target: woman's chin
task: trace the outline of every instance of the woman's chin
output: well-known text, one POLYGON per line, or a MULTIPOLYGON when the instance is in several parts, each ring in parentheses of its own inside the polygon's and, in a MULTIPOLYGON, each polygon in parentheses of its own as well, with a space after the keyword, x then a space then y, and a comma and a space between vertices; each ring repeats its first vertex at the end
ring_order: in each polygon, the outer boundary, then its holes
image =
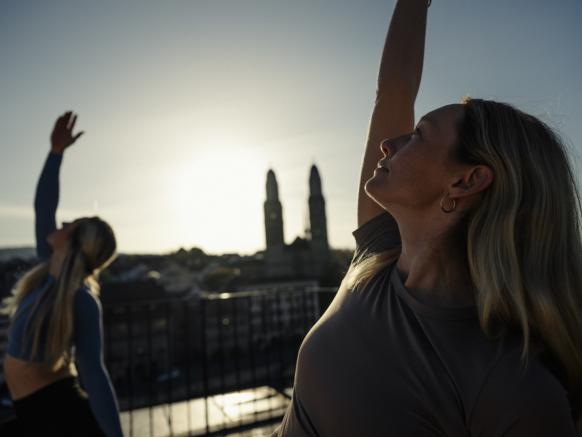
POLYGON ((377 195, 386 189, 386 183, 387 181, 385 176, 379 173, 375 173, 365 184, 365 192, 372 196, 377 195))
POLYGON ((51 238, 51 235, 49 235, 46 240, 48 244, 51 248, 53 252, 56 252, 66 247, 66 241, 62 241, 58 238, 51 238))

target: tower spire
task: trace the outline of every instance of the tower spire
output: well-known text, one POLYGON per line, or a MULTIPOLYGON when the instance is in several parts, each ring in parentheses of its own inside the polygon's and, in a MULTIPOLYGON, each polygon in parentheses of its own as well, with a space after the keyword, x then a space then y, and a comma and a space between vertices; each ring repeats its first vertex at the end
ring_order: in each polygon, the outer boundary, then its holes
POLYGON ((278 186, 275 174, 273 170, 270 168, 267 174, 266 189, 266 193, 267 197, 264 203, 264 214, 267 250, 277 247, 284 247, 283 219, 282 216, 282 206, 278 194, 278 186))
POLYGON ((325 208, 325 201, 322 192, 322 186, 319 172, 315 164, 313 164, 310 171, 309 183, 310 191, 309 201, 310 219, 311 238, 314 249, 320 252, 326 252, 328 248, 327 226, 325 208))
POLYGON ((266 188, 267 196, 267 200, 271 200, 278 201, 278 186, 275 174, 273 170, 269 169, 267 176, 266 188))

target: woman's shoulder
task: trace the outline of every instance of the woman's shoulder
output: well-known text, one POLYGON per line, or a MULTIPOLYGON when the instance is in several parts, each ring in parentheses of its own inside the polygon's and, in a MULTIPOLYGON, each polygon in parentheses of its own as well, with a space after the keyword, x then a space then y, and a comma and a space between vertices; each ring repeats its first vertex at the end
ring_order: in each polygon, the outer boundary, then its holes
POLYGON ((366 256, 375 254, 389 250, 399 246, 401 242, 398 226, 395 220, 389 213, 385 211, 362 224, 356 229, 351 232, 355 240, 356 246, 352 260, 352 264, 356 264, 366 256))
POLYGON ((89 286, 85 285, 85 284, 78 288, 75 294, 74 303, 76 312, 80 312, 86 314, 89 312, 101 312, 101 304, 99 299, 89 286))

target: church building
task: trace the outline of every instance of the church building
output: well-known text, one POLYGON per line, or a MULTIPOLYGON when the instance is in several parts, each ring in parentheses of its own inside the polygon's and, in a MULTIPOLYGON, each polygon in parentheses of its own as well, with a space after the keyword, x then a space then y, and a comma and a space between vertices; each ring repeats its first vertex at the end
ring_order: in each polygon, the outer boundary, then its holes
POLYGON ((325 269, 329 265, 330 253, 328 242, 325 203, 322 191, 321 180, 317 167, 313 165, 310 170, 309 185, 309 227, 304 237, 297 237, 289 246, 285 243, 283 223, 282 206, 278 194, 278 186, 274 170, 269 170, 267 174, 266 189, 267 198, 264 203, 264 210, 266 241, 266 246, 264 262, 265 272, 265 277, 275 279, 318 279, 325 273, 325 269))

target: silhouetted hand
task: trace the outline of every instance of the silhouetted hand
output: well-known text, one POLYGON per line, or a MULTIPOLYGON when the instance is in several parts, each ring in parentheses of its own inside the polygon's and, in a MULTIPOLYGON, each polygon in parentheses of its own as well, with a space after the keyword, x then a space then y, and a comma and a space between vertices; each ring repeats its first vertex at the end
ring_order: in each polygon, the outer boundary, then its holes
POLYGON ((72 133, 78 116, 71 111, 68 111, 58 118, 56 121, 50 138, 51 142, 51 152, 58 154, 62 154, 66 148, 70 146, 80 137, 84 134, 84 130, 74 135, 72 133))

